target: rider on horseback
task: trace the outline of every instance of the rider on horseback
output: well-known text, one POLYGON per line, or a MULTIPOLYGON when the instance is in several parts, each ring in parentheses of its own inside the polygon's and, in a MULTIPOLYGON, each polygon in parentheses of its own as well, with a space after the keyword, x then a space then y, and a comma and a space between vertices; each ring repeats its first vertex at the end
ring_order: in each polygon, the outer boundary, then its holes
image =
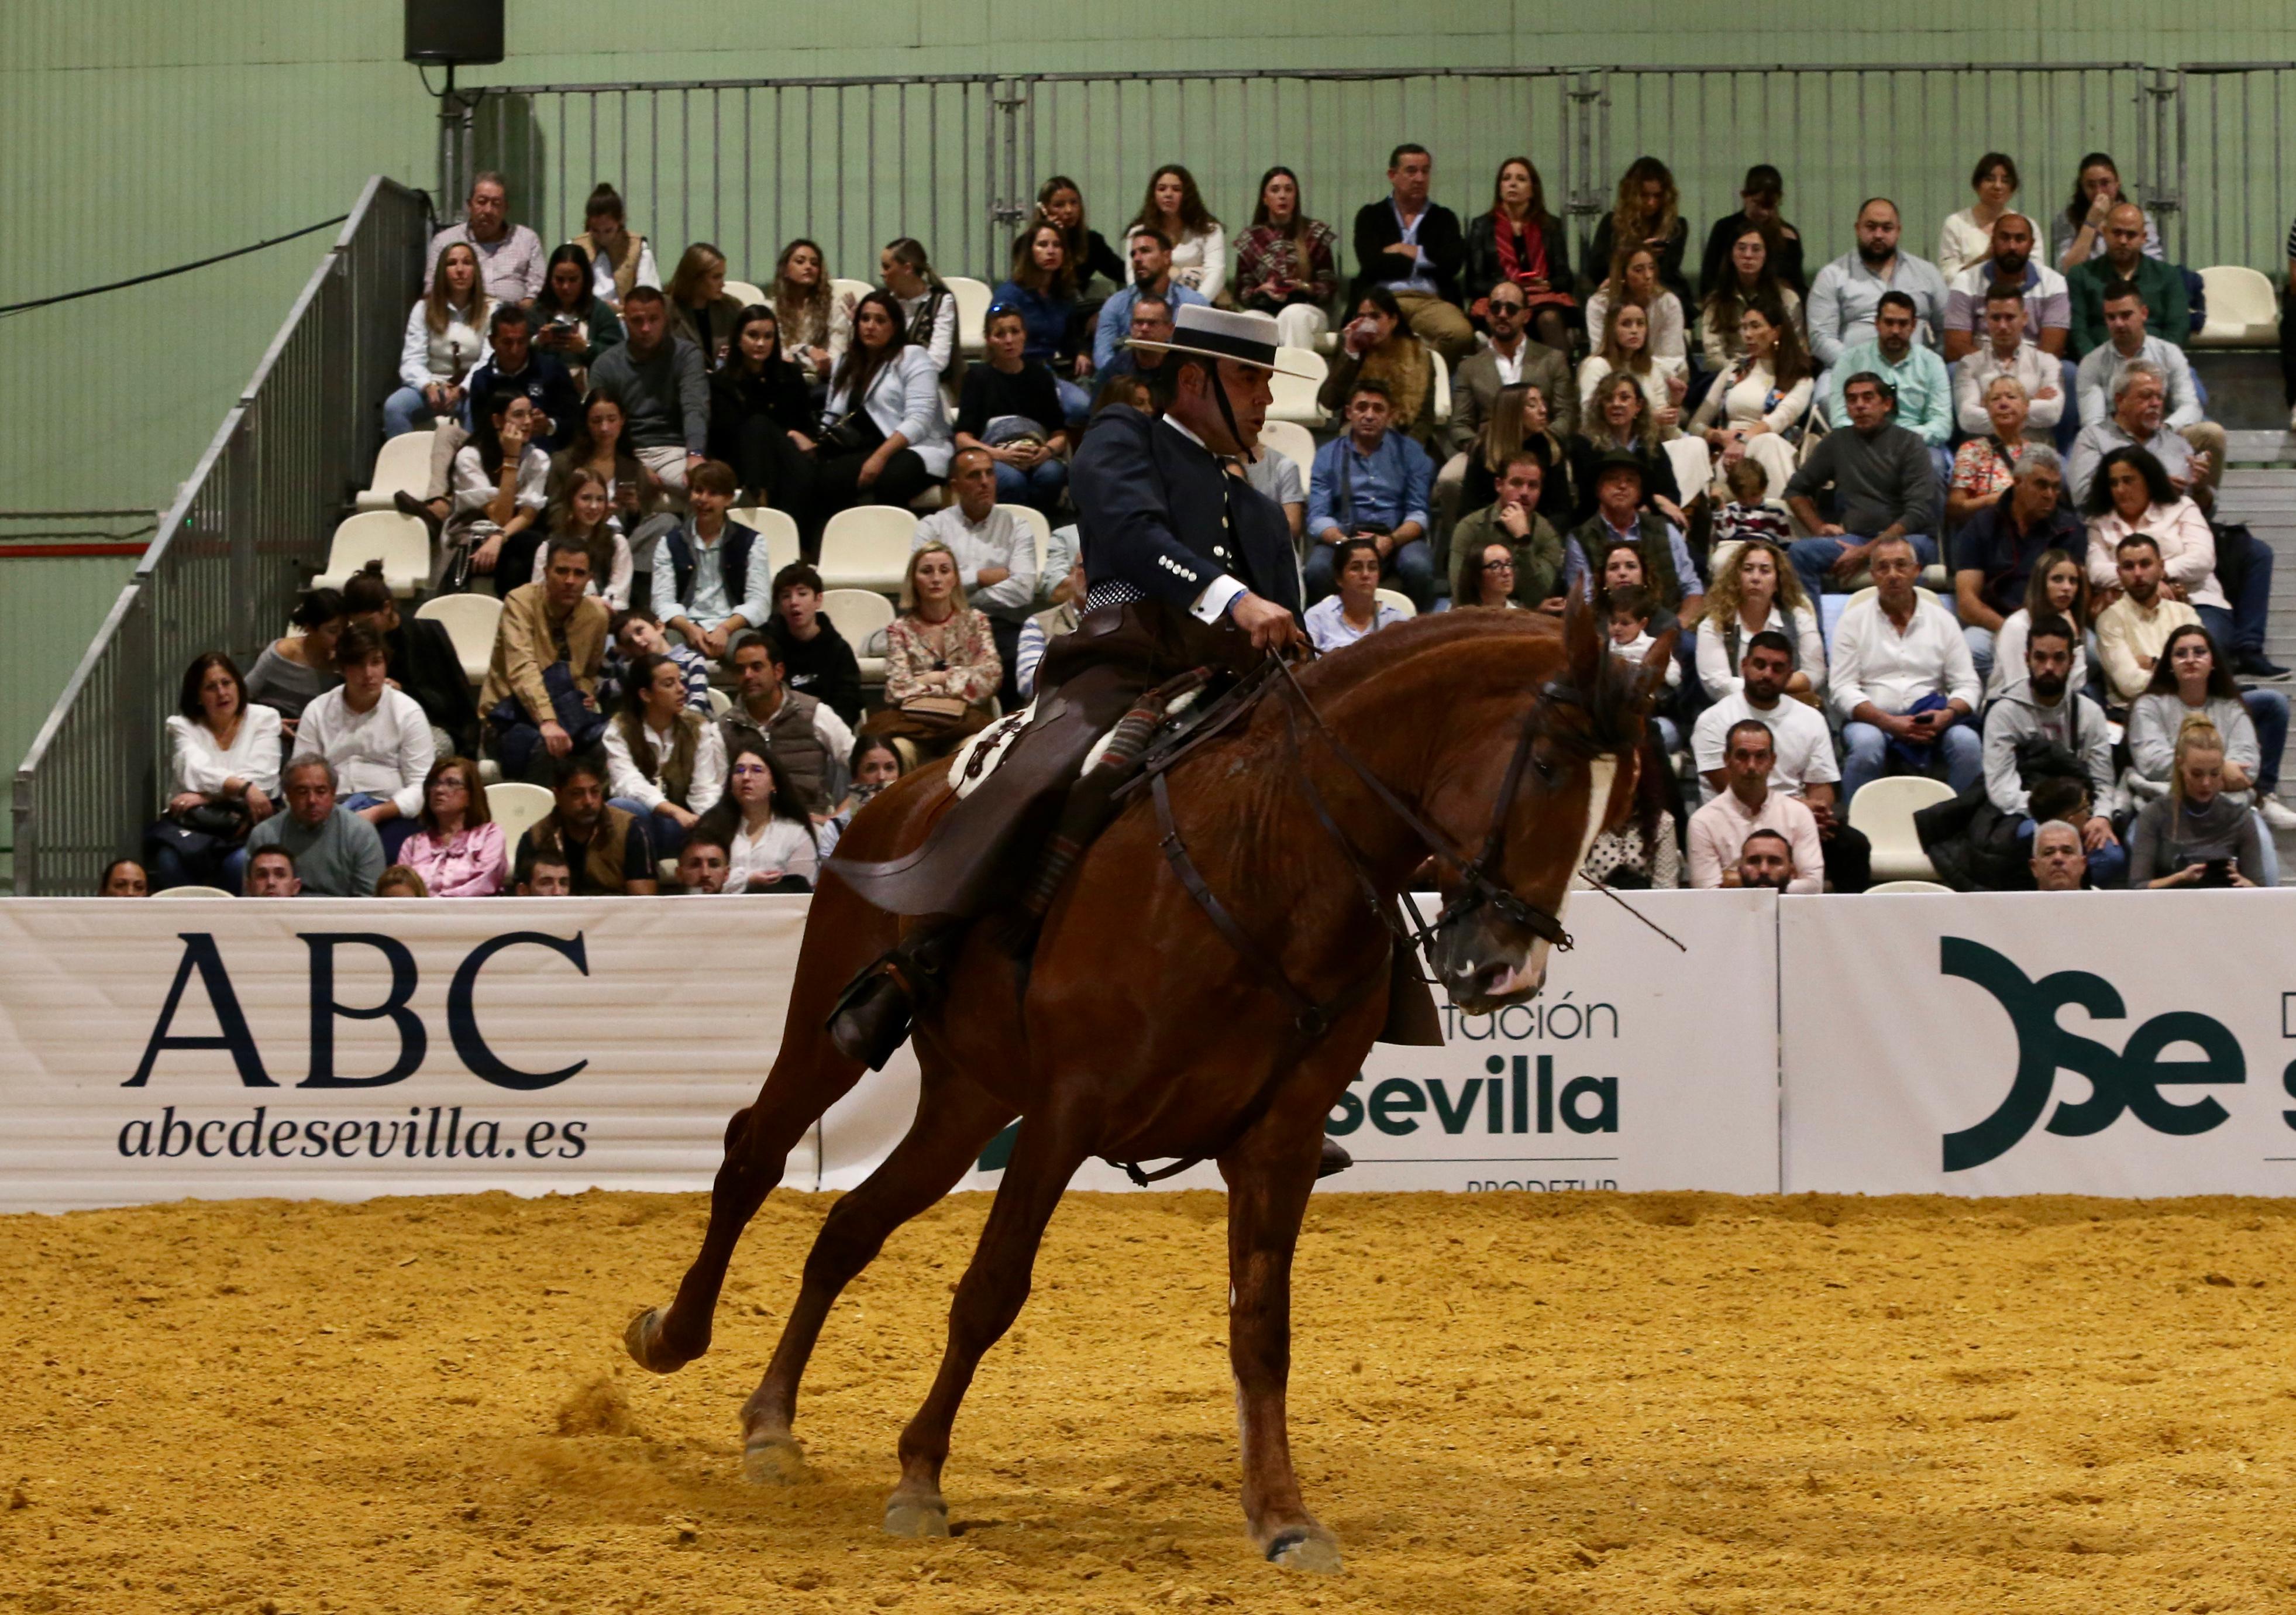
POLYGON ((1133 341, 1168 356, 1148 376, 1159 416, 1115 404, 1092 421, 1070 474, 1088 583, 1087 610, 1076 632, 1052 642, 1041 666, 1032 718, 996 771, 949 807, 923 845, 906 857, 869 864, 832 857, 827 866, 868 902, 895 913, 931 917, 849 988, 829 1025, 832 1040, 847 1055, 880 1067, 906 1037, 913 1013, 945 969, 966 921, 1017 897, 1029 872, 1023 857, 1038 848, 1092 747, 1146 690, 1199 667, 1237 673, 1299 639, 1300 581, 1283 510, 1227 467, 1255 457, 1279 350, 1273 317, 1193 306, 1180 309, 1170 342, 1133 341))

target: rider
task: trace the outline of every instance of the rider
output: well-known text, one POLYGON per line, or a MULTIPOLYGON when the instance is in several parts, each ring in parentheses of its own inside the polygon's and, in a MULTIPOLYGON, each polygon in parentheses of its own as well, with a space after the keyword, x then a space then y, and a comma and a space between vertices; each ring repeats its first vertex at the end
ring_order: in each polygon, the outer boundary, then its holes
MULTIPOLYGON (((1238 672, 1300 639, 1299 578, 1283 509, 1228 468, 1253 459, 1277 366, 1277 329, 1272 316, 1190 305, 1179 310, 1169 341, 1132 340, 1167 357, 1147 376, 1159 416, 1113 404, 1093 419, 1073 459, 1070 479, 1088 584, 1087 609, 1077 630, 1047 647, 1028 725, 993 774, 945 812, 924 845, 904 857, 870 864, 833 857, 827 865, 867 901, 893 912, 968 919, 1014 896, 1016 852, 1029 852, 1064 795, 1087 752, 1144 691, 1174 676, 1205 666, 1238 672)), ((914 927, 898 947, 850 987, 829 1025, 833 1041, 849 1056, 880 1067, 905 1037, 918 995, 946 966, 962 923, 914 927)))

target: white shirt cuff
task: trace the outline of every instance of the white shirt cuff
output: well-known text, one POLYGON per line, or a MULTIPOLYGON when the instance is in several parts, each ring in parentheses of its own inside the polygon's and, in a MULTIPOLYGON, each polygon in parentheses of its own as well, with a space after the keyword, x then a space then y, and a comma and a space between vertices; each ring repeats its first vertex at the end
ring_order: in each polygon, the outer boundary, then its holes
POLYGON ((1207 623, 1218 623, 1235 597, 1249 592, 1245 586, 1232 575, 1223 574, 1209 584, 1192 605, 1190 613, 1199 620, 1207 623))

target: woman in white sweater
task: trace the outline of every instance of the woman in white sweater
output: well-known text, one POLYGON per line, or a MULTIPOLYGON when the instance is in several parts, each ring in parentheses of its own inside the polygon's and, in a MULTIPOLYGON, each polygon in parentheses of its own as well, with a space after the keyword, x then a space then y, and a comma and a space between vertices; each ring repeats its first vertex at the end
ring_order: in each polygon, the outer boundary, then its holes
POLYGON ((1218 302, 1225 287, 1228 266, 1228 243, 1222 223, 1210 213, 1191 172, 1184 166, 1170 163, 1157 169, 1151 180, 1141 210, 1127 230, 1128 244, 1132 233, 1145 229, 1158 230, 1171 244, 1171 275, 1174 281, 1200 292, 1208 302, 1218 302))
POLYGON ((1649 248, 1638 245, 1624 255, 1611 275, 1588 300, 1584 313, 1590 352, 1602 350, 1611 311, 1623 301, 1637 301, 1645 309, 1650 323, 1649 350, 1656 358, 1687 363, 1687 342, 1685 308, 1677 294, 1660 284, 1658 257, 1649 248), (1622 280, 1626 289, 1622 294, 1618 289, 1622 280))
POLYGON ((921 494, 947 475, 951 456, 951 425, 942 408, 938 375, 927 350, 908 341, 906 317, 890 293, 879 288, 858 299, 854 317, 852 343, 835 365, 824 419, 832 423, 816 447, 822 519, 854 504, 888 504, 906 508, 921 494))
POLYGON ((181 885, 210 884, 237 890, 238 845, 247 830, 275 812, 282 756, 280 714, 273 708, 249 705, 244 680, 231 656, 211 651, 194 659, 183 678, 177 713, 166 720, 170 757, 170 786, 163 818, 147 835, 150 884, 153 891, 181 885))
POLYGON ((1996 220, 2008 210, 2020 187, 2020 175, 2013 159, 2002 152, 1988 152, 1978 160, 1970 182, 1977 200, 1972 206, 1948 216, 1941 227, 1936 255, 1937 268, 1948 283, 1964 269, 1991 256, 1991 229, 1996 220))
POLYGON ((727 780, 725 745, 718 727, 687 705, 684 671, 667 654, 639 656, 627 675, 625 707, 605 728, 610 803, 640 820, 657 856, 674 856, 700 817, 719 803, 727 780))
POLYGON ((494 304, 483 292, 475 249, 458 242, 442 252, 430 292, 414 304, 408 318, 398 375, 402 385, 384 404, 386 434, 394 435, 422 429, 432 416, 452 415, 463 402, 465 379, 488 360, 489 350, 485 334, 494 304))
POLYGON ((790 880, 802 881, 808 889, 816 883, 820 856, 815 830, 780 761, 754 744, 736 743, 731 756, 728 793, 709 818, 709 826, 726 842, 729 862, 723 890, 727 895, 771 891, 790 880))
POLYGON ((1794 323, 1775 302, 1765 300, 1747 305, 1738 319, 1742 356, 1716 380, 1691 420, 1691 430, 1702 436, 1718 463, 1734 443, 1764 468, 1772 494, 1782 494, 1796 466, 1794 452, 1787 434, 1800 424, 1808 409, 1813 391, 1813 372, 1794 323))
POLYGON ((436 747, 428 719, 417 701, 389 683, 389 647, 381 634, 361 622, 346 626, 335 643, 336 667, 344 682, 313 699, 305 709, 297 738, 296 753, 322 754, 334 769, 340 803, 376 825, 389 859, 413 832, 422 804, 422 787, 435 760, 436 747))

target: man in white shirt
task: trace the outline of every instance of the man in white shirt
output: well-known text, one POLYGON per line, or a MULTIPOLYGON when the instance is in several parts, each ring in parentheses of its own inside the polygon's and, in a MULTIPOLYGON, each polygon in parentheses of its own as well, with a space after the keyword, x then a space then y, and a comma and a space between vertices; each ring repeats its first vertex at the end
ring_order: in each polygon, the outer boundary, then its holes
POLYGON ((1728 788, 1726 757, 1729 734, 1741 722, 1751 719, 1764 725, 1770 735, 1774 761, 1768 787, 1808 807, 1819 830, 1825 875, 1836 892, 1862 892, 1870 882, 1870 841, 1838 820, 1835 790, 1840 778, 1831 732, 1821 713, 1801 701, 1785 696, 1784 688, 1792 671, 1792 647, 1782 633, 1767 630, 1750 639, 1740 657, 1742 690, 1724 696, 1701 713, 1693 732, 1691 750, 1702 780, 1702 801, 1710 802, 1728 788))
POLYGON ((1744 719, 1727 732, 1724 770, 1728 787, 1693 814, 1688 828, 1690 886, 1699 889, 1716 889, 1738 884, 1741 853, 1751 836, 1765 830, 1784 836, 1792 851, 1792 873, 1784 888, 1788 893, 1816 894, 1822 889, 1823 854, 1816 820, 1804 803, 1769 788, 1775 757, 1769 729, 1757 719, 1744 719))
POLYGON ((2134 283, 2115 279, 2103 289, 2102 310, 2108 340, 2089 352, 2078 366, 2076 384, 2080 419, 2088 422, 2103 421, 2115 414, 2114 393, 2128 365, 2143 361, 2158 368, 2164 384, 2161 424, 2182 436, 2193 450, 2204 457, 2193 495, 2204 509, 2213 507, 2213 490, 2224 460, 2227 436, 2223 426, 2205 419, 2188 358, 2180 348, 2147 332, 2150 310, 2134 283))
POLYGON ((1878 196, 1865 202, 1855 221, 1857 248, 1823 267, 1811 285, 1806 313, 1812 356, 1821 369, 1831 369, 1849 347, 1874 338, 1874 317, 1882 294, 1894 289, 1914 299, 1921 325, 1920 340, 1934 347, 1944 327, 1948 293, 1945 279, 1931 262, 1898 250, 1900 218, 1894 202, 1878 196))
POLYGON ((1988 289, 1984 304, 1985 341, 1955 366, 1956 411, 1959 428, 1969 436, 1982 437, 1993 430, 1985 400, 1987 388, 1997 375, 2012 375, 2025 390, 2029 407, 2024 437, 2029 442, 2047 442, 2055 438, 2067 400, 2062 383, 2062 366, 2025 338, 2026 313, 2023 295, 2012 288, 1988 289))
POLYGON ((297 734, 297 752, 324 757, 334 769, 341 793, 340 804, 378 828, 387 855, 394 856, 414 830, 437 750, 430 723, 418 702, 389 684, 388 647, 379 631, 355 622, 343 630, 336 645, 336 664, 344 682, 314 698, 305 709, 297 734))
POLYGON ((1034 612, 1038 577, 1034 533, 1010 508, 997 504, 994 459, 982 449, 960 450, 953 460, 947 486, 953 502, 921 520, 913 537, 913 550, 937 540, 953 553, 968 604, 987 615, 1004 672, 999 696, 1008 710, 1019 704, 1015 681, 1019 631, 1034 612))
POLYGON ((1978 705, 1981 690, 1960 624, 1931 597, 1915 587, 1920 566, 1912 546, 1901 538, 1876 540, 1866 556, 1876 592, 1848 606, 1838 623, 1829 659, 1829 696, 1843 723, 1842 803, 1846 812, 1862 785, 1891 770, 1942 774, 1956 792, 1965 790, 1981 776, 1982 754, 1980 734, 1968 721, 1978 705))

